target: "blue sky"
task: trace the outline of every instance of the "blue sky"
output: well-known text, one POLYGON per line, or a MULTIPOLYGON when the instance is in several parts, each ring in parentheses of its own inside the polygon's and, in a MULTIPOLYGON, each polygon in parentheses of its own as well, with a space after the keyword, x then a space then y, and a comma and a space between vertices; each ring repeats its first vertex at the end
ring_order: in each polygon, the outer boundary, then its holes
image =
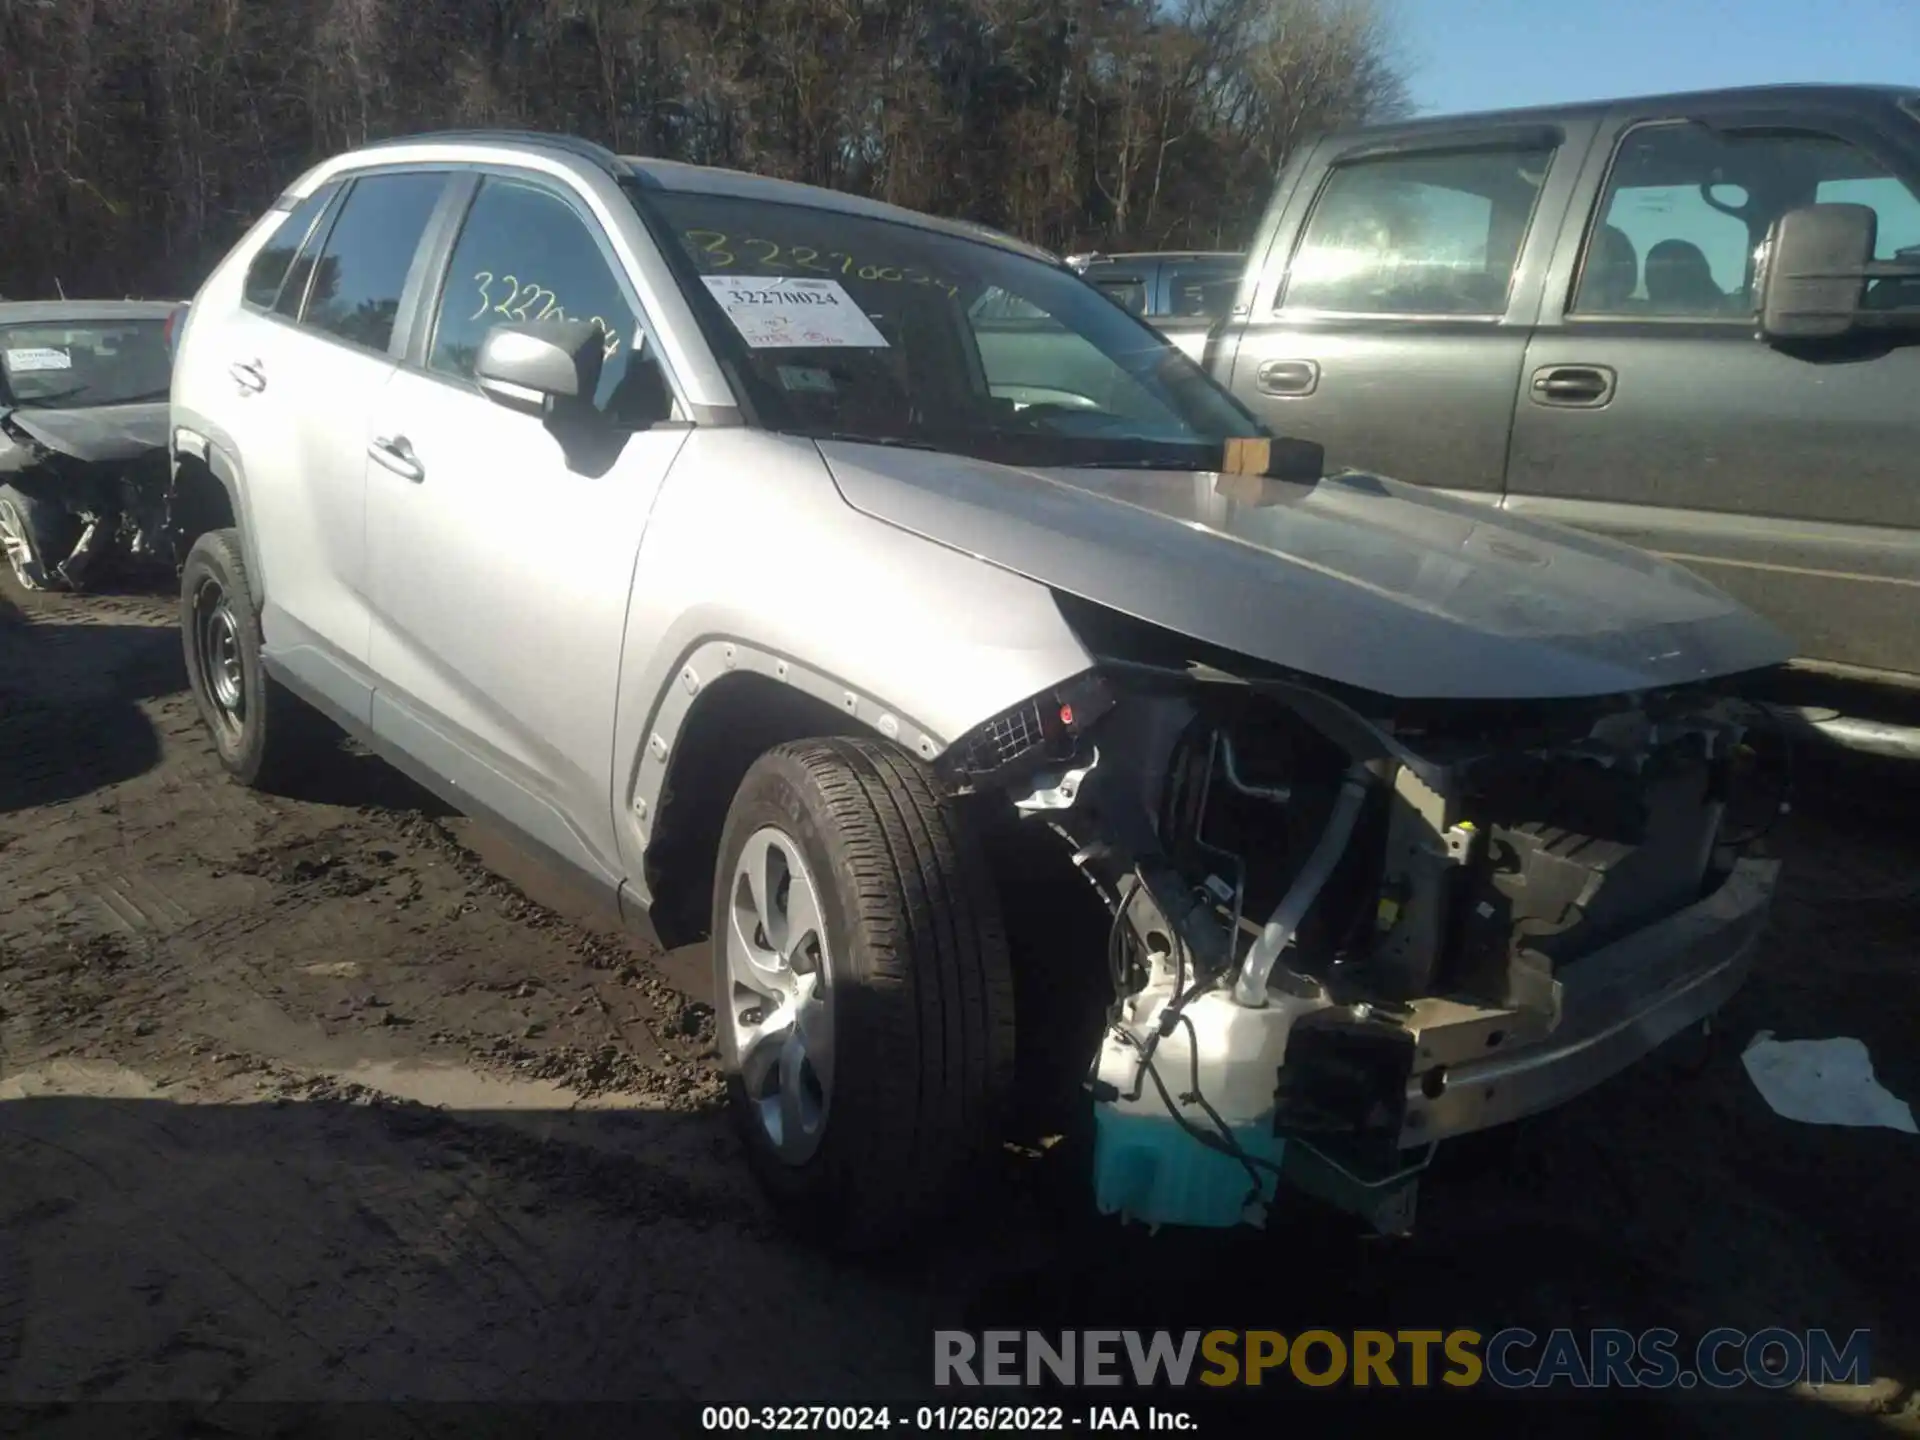
POLYGON ((1920 85, 1920 0, 1380 0, 1411 76, 1413 99, 1424 114, 1782 81, 1854 81, 1920 85))

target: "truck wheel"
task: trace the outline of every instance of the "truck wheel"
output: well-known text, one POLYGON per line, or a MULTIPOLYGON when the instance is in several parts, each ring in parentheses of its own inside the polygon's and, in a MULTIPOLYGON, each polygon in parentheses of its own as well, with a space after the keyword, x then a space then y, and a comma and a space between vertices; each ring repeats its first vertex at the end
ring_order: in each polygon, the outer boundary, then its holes
POLYGON ((918 763, 884 742, 827 738, 780 746, 754 762, 736 793, 720 840, 711 928, 718 1028, 733 1111, 753 1168, 785 1219, 838 1249, 872 1250, 895 1244, 940 1211, 990 1145, 1014 1072, 1012 971, 998 899, 976 836, 918 763))
POLYGON ((300 774, 332 737, 326 720, 268 676, 261 664, 261 632, 258 606, 252 592, 235 530, 225 529, 205 533, 192 545, 182 569, 181 626, 188 681, 221 763, 230 774, 251 787, 271 790, 300 774))
POLYGON ((4 549, 14 575, 23 588, 37 591, 54 589, 54 567, 70 554, 84 527, 79 518, 43 500, 37 499, 11 486, 0 486, 0 549, 4 549))

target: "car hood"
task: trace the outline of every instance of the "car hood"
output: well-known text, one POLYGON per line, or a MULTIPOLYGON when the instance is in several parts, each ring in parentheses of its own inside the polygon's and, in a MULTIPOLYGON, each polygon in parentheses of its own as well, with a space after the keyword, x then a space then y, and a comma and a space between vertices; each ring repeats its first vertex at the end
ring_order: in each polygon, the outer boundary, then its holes
POLYGON ((1777 664, 1792 657, 1792 644, 1778 631, 1693 574, 1631 547, 1371 475, 1345 471, 1311 485, 1194 472, 1025 469, 945 454, 824 440, 819 447, 843 497, 856 510, 1073 595, 1211 644, 1326 680, 1404 699, 1539 699, 1607 695, 1684 684, 1777 664))
POLYGON ((86 463, 109 463, 139 458, 167 445, 169 404, 160 402, 81 409, 18 407, 5 412, 8 421, 40 444, 86 463))

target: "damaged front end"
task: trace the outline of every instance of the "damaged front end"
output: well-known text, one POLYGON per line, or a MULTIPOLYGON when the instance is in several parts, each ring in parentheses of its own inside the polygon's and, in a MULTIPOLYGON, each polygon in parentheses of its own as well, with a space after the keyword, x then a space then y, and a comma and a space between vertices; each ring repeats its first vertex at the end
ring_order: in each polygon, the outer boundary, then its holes
POLYGON ((172 333, 180 308, 162 301, 48 301, 0 305, 0 546, 19 583, 30 589, 82 589, 119 561, 163 560, 170 467, 167 449, 172 333))
POLYGON ((40 414, 25 410, 0 411, 0 544, 18 581, 28 589, 81 589, 116 561, 164 561, 168 463, 164 405, 153 415, 120 415, 104 420, 72 413, 40 414))
POLYGON ((1262 1222, 1282 1180, 1396 1234, 1410 1229, 1417 1179, 1439 1142, 1551 1108, 1591 1088, 1715 1011, 1745 978, 1772 898, 1777 864, 1745 857, 1722 823, 1750 768, 1740 704, 1706 683, 1594 700, 1396 701, 1220 653, 1062 596, 1099 663, 1085 675, 986 724, 941 761, 957 789, 1005 794, 1029 824, 1050 826, 1109 907, 1110 1007, 1088 1081, 1096 1106, 1096 1195, 1101 1210, 1148 1222, 1211 1226, 1262 1222))

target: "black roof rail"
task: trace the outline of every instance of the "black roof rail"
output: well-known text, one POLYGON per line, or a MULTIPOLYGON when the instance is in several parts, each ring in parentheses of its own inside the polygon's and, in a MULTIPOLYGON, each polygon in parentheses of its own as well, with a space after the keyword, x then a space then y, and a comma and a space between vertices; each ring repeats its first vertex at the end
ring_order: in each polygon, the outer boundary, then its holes
POLYGON ((549 150, 559 151, 590 162, 616 178, 629 176, 630 168, 617 154, 603 146, 577 136, 559 133, 505 128, 469 128, 434 131, 384 137, 355 148, 362 150, 378 149, 416 143, 471 142, 529 146, 549 150))

